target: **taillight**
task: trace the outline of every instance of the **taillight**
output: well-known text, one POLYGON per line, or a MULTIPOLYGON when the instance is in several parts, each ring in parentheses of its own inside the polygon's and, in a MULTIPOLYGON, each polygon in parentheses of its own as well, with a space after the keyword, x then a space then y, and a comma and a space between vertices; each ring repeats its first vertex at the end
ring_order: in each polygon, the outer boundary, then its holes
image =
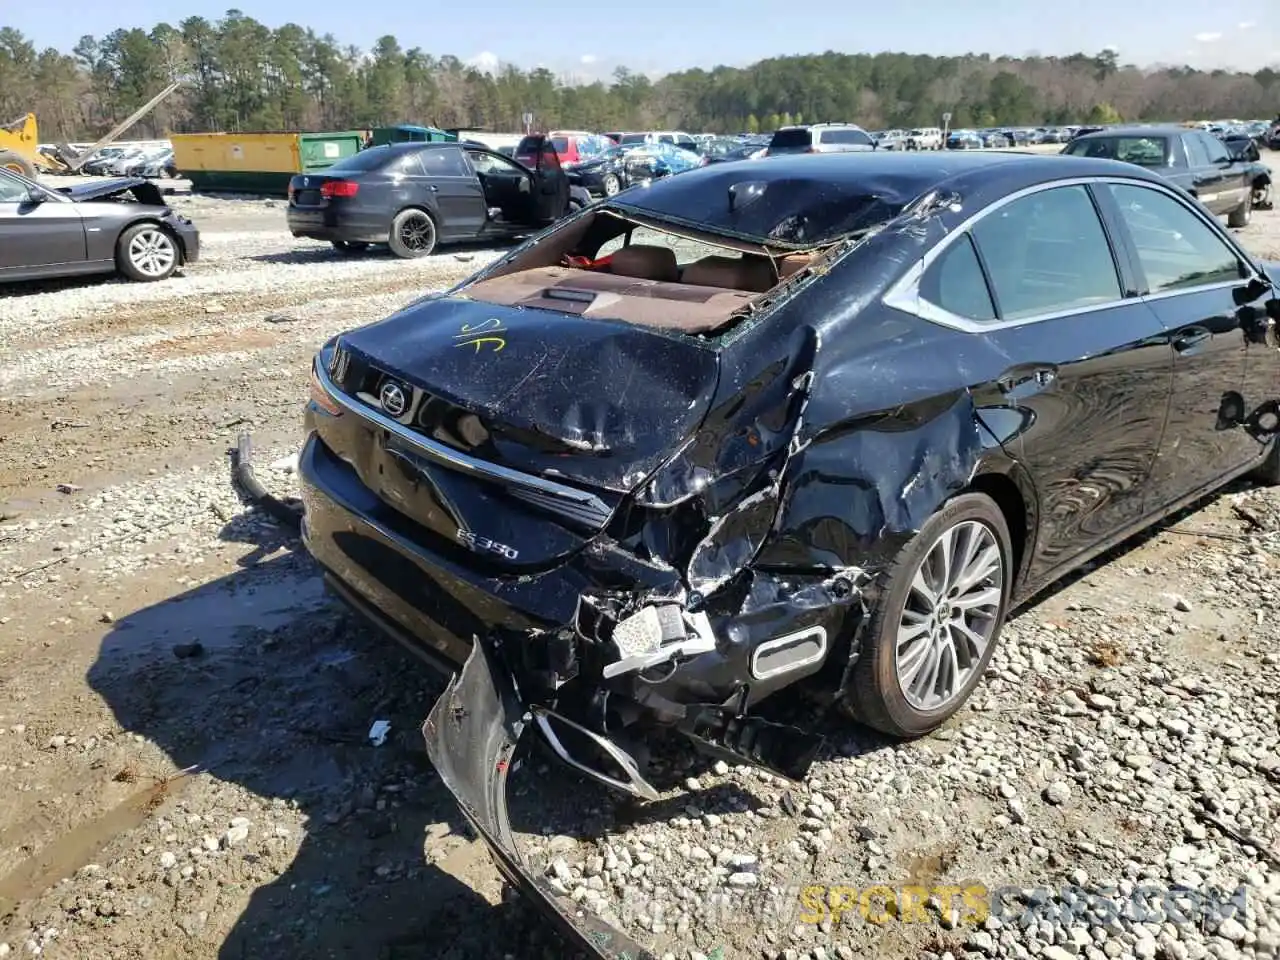
POLYGON ((356 195, 360 186, 356 182, 345 180, 334 180, 323 183, 320 192, 322 198, 348 198, 356 195))

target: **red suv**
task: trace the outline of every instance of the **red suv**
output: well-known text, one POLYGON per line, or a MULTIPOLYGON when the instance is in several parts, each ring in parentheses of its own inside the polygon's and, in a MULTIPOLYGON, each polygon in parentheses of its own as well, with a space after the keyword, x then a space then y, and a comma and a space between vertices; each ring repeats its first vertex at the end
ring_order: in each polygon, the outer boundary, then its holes
MULTIPOLYGON (((581 131, 553 131, 547 135, 563 167, 570 167, 591 158, 600 153, 609 145, 605 137, 581 131)), ((531 168, 536 160, 538 147, 542 140, 541 136, 535 135, 523 138, 515 150, 515 160, 531 168)))

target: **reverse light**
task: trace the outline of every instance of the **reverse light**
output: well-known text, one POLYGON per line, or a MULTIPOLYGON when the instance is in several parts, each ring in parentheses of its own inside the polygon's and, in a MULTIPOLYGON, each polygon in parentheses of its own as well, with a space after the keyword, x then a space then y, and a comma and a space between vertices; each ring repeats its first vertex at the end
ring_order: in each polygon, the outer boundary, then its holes
POLYGON ((356 195, 360 185, 354 181, 344 180, 326 181, 321 187, 320 193, 322 198, 348 198, 356 195))
POLYGON ((314 365, 311 370, 310 383, 310 402, 316 405, 319 409, 332 416, 336 417, 342 415, 343 409, 319 380, 314 365))

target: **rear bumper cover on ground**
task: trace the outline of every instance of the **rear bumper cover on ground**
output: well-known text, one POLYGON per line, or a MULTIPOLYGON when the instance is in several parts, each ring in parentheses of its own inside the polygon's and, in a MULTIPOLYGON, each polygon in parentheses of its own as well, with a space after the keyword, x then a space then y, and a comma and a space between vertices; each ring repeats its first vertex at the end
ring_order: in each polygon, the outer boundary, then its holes
POLYGON ((517 760, 521 737, 529 723, 502 672, 484 643, 475 644, 466 664, 439 699, 422 728, 429 757, 465 817, 486 844, 503 876, 541 909, 576 946, 603 960, 654 960, 653 954, 567 897, 556 893, 545 880, 533 875, 518 852, 507 815, 506 780, 517 760))

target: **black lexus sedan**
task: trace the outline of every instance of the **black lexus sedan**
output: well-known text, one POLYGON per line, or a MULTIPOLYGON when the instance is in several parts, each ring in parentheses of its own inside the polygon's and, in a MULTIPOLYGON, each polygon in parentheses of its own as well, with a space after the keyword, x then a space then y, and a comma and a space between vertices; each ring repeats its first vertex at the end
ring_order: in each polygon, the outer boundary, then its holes
POLYGON ((763 719, 759 702, 798 682, 893 737, 919 737, 955 714, 981 681, 1010 609, 1127 537, 1239 476, 1280 483, 1276 280, 1202 206, 1154 172, 1120 161, 1015 154, 866 152, 714 165, 623 193, 553 227, 457 286, 327 342, 315 359, 300 466, 305 542, 339 594, 455 677, 423 727, 433 764, 506 873, 598 955, 647 955, 525 867, 514 847, 504 804, 506 777, 525 733, 538 736, 568 765, 615 789, 653 799, 645 758, 652 729, 670 727, 709 749, 800 779, 820 744, 813 732, 763 719))
POLYGON ((7 169, 0 169, 0 282, 115 273, 134 281, 151 282, 166 279, 183 265, 197 261, 199 254, 199 233, 192 221, 168 207, 158 187, 141 178, 122 178, 51 189, 7 169))
POLYGON ((508 238, 531 234, 591 201, 586 191, 570 186, 555 151, 546 141, 532 169, 474 142, 404 143, 372 147, 336 163, 322 173, 294 175, 289 184, 287 223, 293 236, 329 241, 340 251, 360 251, 373 244, 386 244, 397 256, 412 258, 430 255, 439 243, 508 238))

